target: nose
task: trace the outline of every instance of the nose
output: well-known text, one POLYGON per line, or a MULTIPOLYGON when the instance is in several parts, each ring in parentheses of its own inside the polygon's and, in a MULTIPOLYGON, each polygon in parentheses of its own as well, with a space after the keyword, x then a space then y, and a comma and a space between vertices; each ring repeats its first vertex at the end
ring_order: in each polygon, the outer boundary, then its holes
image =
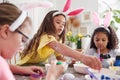
POLYGON ((24 46, 21 46, 19 50, 20 51, 22 51, 24 48, 24 46))
POLYGON ((99 47, 104 43, 101 41, 98 42, 99 47))
POLYGON ((62 24, 61 22, 60 27, 64 27, 63 22, 62 24))

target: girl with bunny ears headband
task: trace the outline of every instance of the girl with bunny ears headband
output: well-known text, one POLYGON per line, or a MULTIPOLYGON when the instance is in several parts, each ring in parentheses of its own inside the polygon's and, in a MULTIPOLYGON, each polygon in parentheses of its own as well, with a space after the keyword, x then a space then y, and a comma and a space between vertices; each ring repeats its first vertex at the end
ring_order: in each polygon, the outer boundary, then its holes
POLYGON ((90 46, 90 49, 86 50, 88 52, 86 52, 87 54, 95 56, 99 58, 102 64, 102 67, 107 68, 109 68, 109 66, 113 65, 114 61, 115 58, 117 53, 119 53, 118 49, 117 51, 118 45, 118 39, 116 34, 113 28, 109 26, 110 22, 110 13, 107 14, 103 23, 103 25, 100 25, 99 23, 98 16, 95 16, 98 14, 94 13, 94 19, 97 26, 98 26, 94 31, 92 35, 90 46))
POLYGON ((98 71, 101 67, 100 61, 95 57, 89 56, 82 54, 81 53, 81 52, 76 51, 64 44, 63 44, 65 40, 66 23, 66 16, 62 13, 57 14, 56 13, 60 11, 57 10, 53 10, 49 12, 48 12, 42 22, 37 32, 34 36, 32 40, 31 40, 29 45, 25 47, 25 48, 22 53, 24 54, 22 55, 21 56, 21 60, 16 64, 21 65, 32 65, 34 64, 39 65, 43 65, 47 62, 46 61, 48 62, 49 57, 53 55, 55 55, 57 60, 63 60, 63 61, 65 60, 63 55, 71 57, 79 60, 85 64, 95 69, 98 69, 98 71), (55 16, 52 15, 55 14, 57 15, 53 15, 55 16), (91 63, 93 64, 88 64, 91 63))

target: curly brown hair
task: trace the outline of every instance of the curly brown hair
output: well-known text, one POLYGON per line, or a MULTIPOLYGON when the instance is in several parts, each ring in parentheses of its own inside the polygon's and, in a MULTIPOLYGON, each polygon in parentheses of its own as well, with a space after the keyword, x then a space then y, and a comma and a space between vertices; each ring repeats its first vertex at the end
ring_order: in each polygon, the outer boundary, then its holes
POLYGON ((108 49, 115 49, 118 48, 118 43, 119 43, 119 41, 118 38, 114 30, 111 26, 108 27, 108 30, 103 27, 99 27, 94 30, 93 34, 92 34, 91 43, 90 43, 90 48, 94 48, 97 49, 97 47, 95 45, 94 41, 93 41, 93 38, 94 38, 95 34, 99 33, 99 32, 101 32, 107 35, 106 36, 108 37, 109 42, 108 42, 107 47, 108 49), (108 30, 109 30, 109 31, 108 30))

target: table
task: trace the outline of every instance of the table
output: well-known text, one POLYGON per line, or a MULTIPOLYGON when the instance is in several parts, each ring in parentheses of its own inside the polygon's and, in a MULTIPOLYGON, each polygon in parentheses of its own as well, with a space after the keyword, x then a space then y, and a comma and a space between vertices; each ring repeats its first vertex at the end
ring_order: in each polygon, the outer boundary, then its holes
MULTIPOLYGON (((76 72, 75 71, 73 68, 74 67, 69 67, 65 73, 71 73, 77 78, 74 80, 85 80, 84 75, 76 72)), ((30 80, 29 76, 16 75, 15 76, 16 80, 30 80)), ((44 80, 43 78, 42 80, 44 80)))

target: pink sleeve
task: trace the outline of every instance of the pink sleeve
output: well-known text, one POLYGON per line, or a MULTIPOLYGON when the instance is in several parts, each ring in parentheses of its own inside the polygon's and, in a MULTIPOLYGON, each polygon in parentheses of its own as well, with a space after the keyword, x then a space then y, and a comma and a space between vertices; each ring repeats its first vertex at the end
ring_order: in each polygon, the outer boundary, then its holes
POLYGON ((9 66, 5 60, 0 56, 0 80, 15 80, 15 79, 9 67, 9 66))

